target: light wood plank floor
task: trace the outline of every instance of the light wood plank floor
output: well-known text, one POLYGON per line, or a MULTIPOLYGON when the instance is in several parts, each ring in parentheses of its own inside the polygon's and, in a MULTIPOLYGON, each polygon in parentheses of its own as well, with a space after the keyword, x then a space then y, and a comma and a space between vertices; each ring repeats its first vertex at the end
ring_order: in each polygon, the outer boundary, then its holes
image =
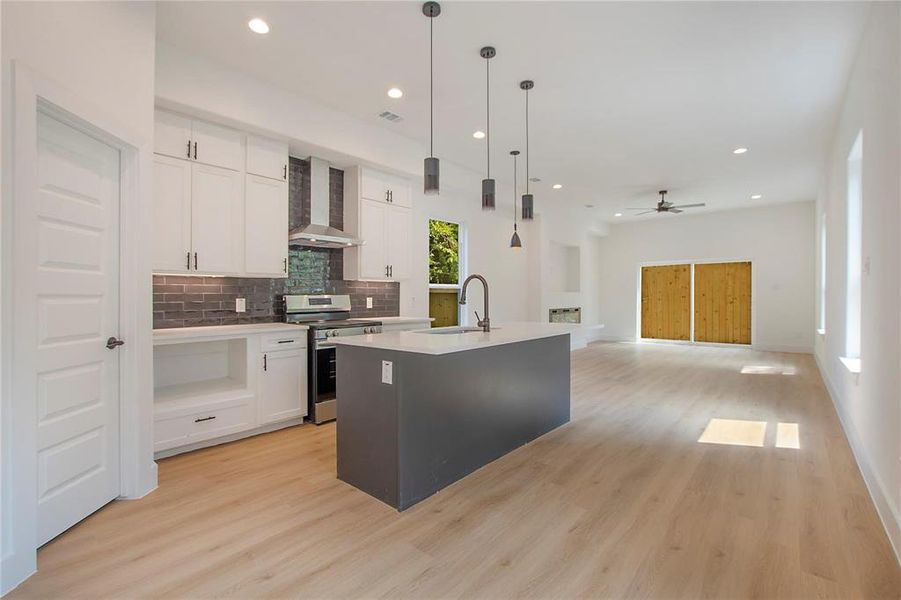
POLYGON ((678 598, 899 597, 901 575, 811 356, 734 349, 657 345, 597 344, 573 354, 573 421, 401 514, 335 479, 335 426, 302 426, 161 461, 159 489, 140 501, 117 501, 42 548, 38 573, 9 596, 13 598, 195 597, 412 598, 678 598), (711 418, 767 422, 763 447, 697 443, 711 418), (775 448, 776 428, 779 422, 799 425, 800 449, 775 448), (740 373, 745 366, 782 373, 740 373))

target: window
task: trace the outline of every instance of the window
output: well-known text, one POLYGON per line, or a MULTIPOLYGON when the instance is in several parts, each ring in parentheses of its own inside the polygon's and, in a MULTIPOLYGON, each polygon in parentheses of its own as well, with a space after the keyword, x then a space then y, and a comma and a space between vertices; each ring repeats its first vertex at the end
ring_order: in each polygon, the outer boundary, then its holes
POLYGON ((460 309, 458 301, 461 281, 461 258, 463 254, 461 244, 461 228, 459 224, 445 221, 429 219, 429 316, 433 318, 433 327, 454 326, 459 324, 460 309))
POLYGON ((820 261, 819 286, 818 290, 819 296, 817 330, 821 335, 825 333, 825 328, 826 318, 825 314, 826 292, 826 272, 827 241, 826 234, 826 214, 822 213, 820 220, 820 242, 819 247, 820 261))
POLYGON ((851 371, 859 370, 859 364, 861 345, 861 309, 862 243, 862 162, 863 158, 862 131, 857 137, 848 156, 847 167, 847 270, 846 293, 846 339, 845 358, 850 360, 844 362, 851 371))

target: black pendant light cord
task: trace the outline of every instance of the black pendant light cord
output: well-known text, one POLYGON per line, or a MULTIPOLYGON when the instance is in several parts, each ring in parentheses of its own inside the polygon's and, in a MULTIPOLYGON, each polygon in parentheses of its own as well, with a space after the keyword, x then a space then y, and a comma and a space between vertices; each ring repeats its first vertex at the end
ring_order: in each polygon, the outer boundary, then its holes
POLYGON ((525 96, 526 96, 526 143, 526 163, 527 189, 526 193, 528 194, 530 189, 529 174, 529 164, 530 160, 529 143, 529 92, 527 88, 525 96))
POLYGON ((517 203, 516 205, 517 197, 517 157, 518 156, 514 155, 514 216, 514 231, 518 230, 517 229, 517 203))
POLYGON ((430 157, 434 157, 433 147, 434 135, 434 124, 433 95, 433 26, 434 18, 430 18, 429 22, 430 24, 430 157))
POLYGON ((486 138, 487 160, 487 178, 490 179, 490 58, 486 62, 486 138))

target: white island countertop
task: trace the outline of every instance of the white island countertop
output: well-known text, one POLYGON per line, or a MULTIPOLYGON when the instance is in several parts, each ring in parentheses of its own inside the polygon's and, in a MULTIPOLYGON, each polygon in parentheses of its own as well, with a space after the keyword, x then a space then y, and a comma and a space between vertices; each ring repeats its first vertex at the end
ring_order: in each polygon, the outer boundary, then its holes
POLYGON ((476 331, 463 333, 433 333, 441 329, 390 332, 334 338, 334 344, 434 355, 473 350, 495 346, 569 334, 582 328, 577 324, 569 324, 526 322, 506 322, 492 325, 491 332, 476 331))

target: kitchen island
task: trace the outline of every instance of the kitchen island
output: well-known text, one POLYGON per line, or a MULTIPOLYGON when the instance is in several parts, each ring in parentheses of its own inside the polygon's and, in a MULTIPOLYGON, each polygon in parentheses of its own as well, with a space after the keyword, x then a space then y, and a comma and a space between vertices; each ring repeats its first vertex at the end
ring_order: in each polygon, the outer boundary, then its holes
POLYGON ((577 327, 569 324, 503 323, 486 332, 470 327, 397 332, 336 338, 338 404, 337 431, 337 477, 402 511, 503 455, 570 421, 570 333, 577 327))

